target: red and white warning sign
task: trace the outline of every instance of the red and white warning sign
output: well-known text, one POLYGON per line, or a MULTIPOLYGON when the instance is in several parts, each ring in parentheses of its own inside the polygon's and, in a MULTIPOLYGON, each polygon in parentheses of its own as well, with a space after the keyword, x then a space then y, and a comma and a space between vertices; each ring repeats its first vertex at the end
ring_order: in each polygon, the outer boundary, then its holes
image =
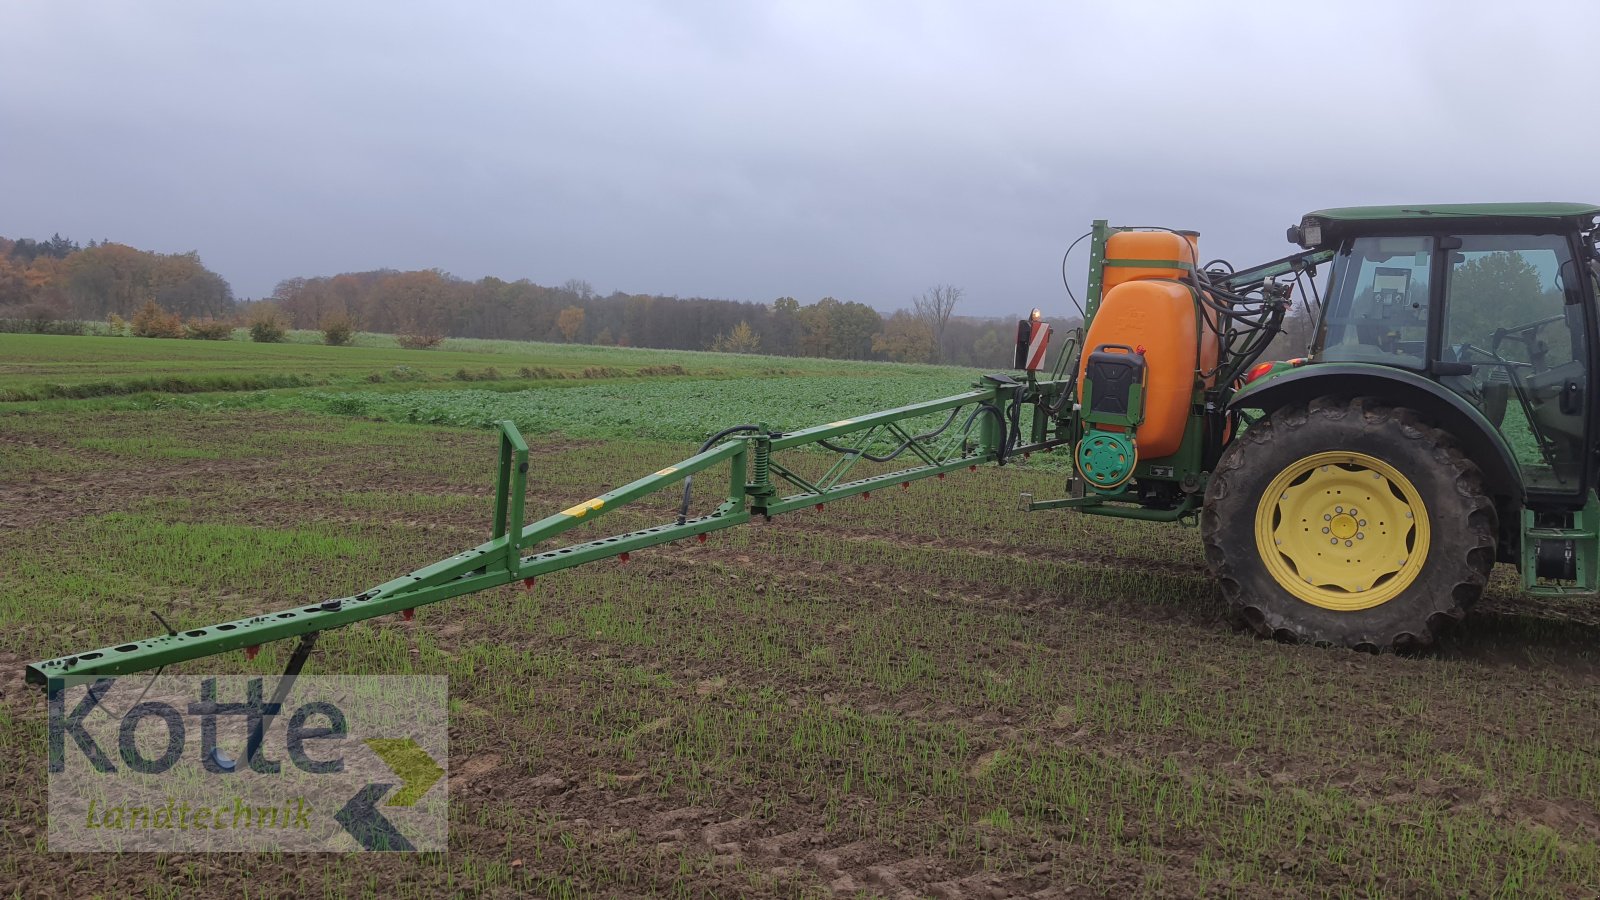
POLYGON ((1052 330, 1049 324, 1042 322, 1031 322, 1025 368, 1029 371, 1037 371, 1044 367, 1045 358, 1052 330))

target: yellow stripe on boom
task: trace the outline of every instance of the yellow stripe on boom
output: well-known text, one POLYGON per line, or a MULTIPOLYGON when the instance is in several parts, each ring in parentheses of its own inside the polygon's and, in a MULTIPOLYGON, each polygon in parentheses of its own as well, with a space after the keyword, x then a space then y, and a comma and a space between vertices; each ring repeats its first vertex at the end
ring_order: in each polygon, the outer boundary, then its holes
POLYGON ((594 498, 563 510, 561 514, 576 518, 581 518, 591 511, 596 511, 600 509, 604 506, 604 500, 600 498, 594 498))

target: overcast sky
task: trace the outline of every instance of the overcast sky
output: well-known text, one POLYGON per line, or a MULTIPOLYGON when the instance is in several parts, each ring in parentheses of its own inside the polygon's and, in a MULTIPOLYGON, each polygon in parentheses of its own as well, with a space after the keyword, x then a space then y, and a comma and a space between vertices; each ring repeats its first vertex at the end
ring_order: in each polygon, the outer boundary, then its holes
POLYGON ((0 56, 0 236, 106 238, 164 252, 195 250, 244 297, 264 296, 284 277, 381 268, 440 268, 465 278, 587 279, 598 289, 756 300, 834 296, 893 310, 935 283, 963 286, 967 315, 1068 310, 1058 273, 1062 250, 1096 218, 1200 230, 1203 255, 1251 263, 1289 253, 1282 231, 1308 209, 1341 205, 1525 199, 1595 201, 1598 3, 1132 3, 530 2, 501 4, 380 2, 137 2, 7 3, 0 56))

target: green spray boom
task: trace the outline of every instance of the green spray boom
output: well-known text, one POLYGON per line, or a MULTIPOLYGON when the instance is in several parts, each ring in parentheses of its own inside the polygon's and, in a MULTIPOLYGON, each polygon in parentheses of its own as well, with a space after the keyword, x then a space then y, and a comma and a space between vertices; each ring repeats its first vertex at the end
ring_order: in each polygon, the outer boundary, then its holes
POLYGON ((1069 371, 1078 341, 1074 334, 1061 349, 1050 380, 986 375, 973 391, 783 434, 753 424, 727 429, 692 457, 527 525, 523 523, 529 447, 511 421, 499 421, 500 446, 492 538, 485 543, 354 595, 144 639, 32 663, 25 672, 29 684, 66 686, 153 669, 238 649, 252 656, 263 643, 301 637, 293 662, 301 663, 318 633, 385 615, 398 614, 410 620, 415 608, 520 581, 530 585, 539 576, 606 558, 628 559, 633 552, 749 522, 753 516, 774 516, 978 465, 1006 462, 1012 454, 1048 450, 1069 441, 1059 414, 1073 392, 1069 371), (570 530, 683 483, 684 511, 664 524, 542 551, 538 547, 570 530), (727 496, 710 514, 688 517, 688 483, 694 476, 726 464, 727 496), (780 451, 814 446, 838 454, 823 476, 809 479, 778 461, 780 451), (863 458, 881 465, 903 460, 905 465, 884 473, 851 478, 863 458), (912 423, 943 414, 943 425, 916 433, 912 423))

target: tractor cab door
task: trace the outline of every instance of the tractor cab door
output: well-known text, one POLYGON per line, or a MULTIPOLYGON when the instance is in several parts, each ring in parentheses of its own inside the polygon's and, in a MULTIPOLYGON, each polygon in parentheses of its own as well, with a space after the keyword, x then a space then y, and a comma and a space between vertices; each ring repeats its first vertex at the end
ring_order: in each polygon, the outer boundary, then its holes
POLYGON ((1324 312, 1318 354, 1319 361, 1367 362, 1418 370, 1427 368, 1427 342, 1435 237, 1405 235, 1357 238, 1347 243, 1336 257, 1328 304, 1324 312))
POLYGON ((1475 404, 1501 432, 1515 456, 1528 491, 1552 495, 1574 495, 1585 489, 1590 400, 1590 366, 1587 344, 1587 280, 1576 263, 1566 234, 1462 234, 1437 237, 1439 258, 1436 270, 1443 278, 1443 319, 1436 358, 1455 367, 1440 366, 1439 382, 1475 404))

